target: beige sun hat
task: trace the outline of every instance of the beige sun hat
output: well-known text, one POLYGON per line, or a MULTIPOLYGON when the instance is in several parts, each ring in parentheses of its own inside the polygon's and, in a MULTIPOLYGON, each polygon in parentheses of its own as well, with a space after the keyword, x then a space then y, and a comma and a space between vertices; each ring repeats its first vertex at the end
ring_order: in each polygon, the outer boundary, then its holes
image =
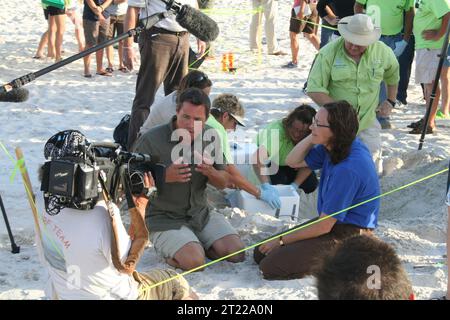
POLYGON ((345 40, 359 46, 368 46, 378 41, 381 35, 381 28, 375 27, 371 19, 368 15, 364 14, 355 14, 355 15, 346 17, 341 19, 338 24, 338 30, 339 32, 345 40))

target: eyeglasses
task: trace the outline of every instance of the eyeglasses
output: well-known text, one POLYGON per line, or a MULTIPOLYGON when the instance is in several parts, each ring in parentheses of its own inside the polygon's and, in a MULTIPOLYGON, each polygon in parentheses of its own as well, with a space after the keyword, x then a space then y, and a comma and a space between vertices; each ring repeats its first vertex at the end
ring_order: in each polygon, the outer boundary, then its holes
POLYGON ((330 128, 330 126, 328 125, 322 125, 317 123, 317 119, 314 117, 312 120, 312 125, 316 127, 321 127, 330 128))

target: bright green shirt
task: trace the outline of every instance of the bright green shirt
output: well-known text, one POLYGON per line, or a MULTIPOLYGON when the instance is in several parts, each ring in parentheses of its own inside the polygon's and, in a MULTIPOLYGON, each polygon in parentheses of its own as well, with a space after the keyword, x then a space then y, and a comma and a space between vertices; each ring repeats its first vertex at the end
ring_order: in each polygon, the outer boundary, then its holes
POLYGON ((285 160, 290 151, 294 148, 294 144, 288 136, 284 128, 281 120, 277 120, 268 124, 265 128, 259 131, 256 141, 257 147, 263 146, 267 149, 269 157, 271 161, 276 163, 280 166, 286 166, 285 160))
POLYGON ((382 31, 382 35, 396 35, 402 32, 404 24, 404 18, 403 14, 407 11, 414 7, 414 0, 356 0, 356 2, 366 6, 366 12, 373 20, 375 25, 380 26, 382 31))
POLYGON ((450 11, 450 0, 418 0, 419 7, 416 11, 413 30, 415 38, 415 49, 441 49, 444 42, 445 35, 438 41, 425 40, 422 36, 422 32, 425 30, 436 30, 441 28, 442 24, 442 17, 450 11))
POLYGON ((358 111, 359 123, 359 132, 370 127, 371 127, 376 118, 375 111, 379 104, 379 96, 380 84, 383 80, 387 85, 396 85, 399 81, 399 65, 393 51, 383 43, 379 41, 367 47, 358 64, 346 54, 344 46, 344 40, 342 37, 330 43, 319 51, 309 76, 307 92, 317 92, 326 94, 336 101, 341 100, 346 100, 358 111))
POLYGON ((230 145, 228 140, 228 136, 227 132, 221 123, 217 121, 213 115, 210 115, 206 121, 206 125, 216 130, 219 135, 221 142, 221 144, 225 159, 228 163, 232 165, 233 161, 231 154, 230 145))

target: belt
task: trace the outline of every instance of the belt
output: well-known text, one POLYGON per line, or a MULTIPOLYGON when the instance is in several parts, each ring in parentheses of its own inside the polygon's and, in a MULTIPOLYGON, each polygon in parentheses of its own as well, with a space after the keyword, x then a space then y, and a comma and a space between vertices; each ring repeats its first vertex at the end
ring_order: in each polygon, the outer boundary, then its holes
POLYGON ((156 33, 165 34, 169 34, 177 36, 182 36, 188 33, 187 31, 183 31, 175 32, 177 31, 172 31, 165 29, 157 27, 153 27, 149 29, 149 32, 152 34, 158 34, 156 33))

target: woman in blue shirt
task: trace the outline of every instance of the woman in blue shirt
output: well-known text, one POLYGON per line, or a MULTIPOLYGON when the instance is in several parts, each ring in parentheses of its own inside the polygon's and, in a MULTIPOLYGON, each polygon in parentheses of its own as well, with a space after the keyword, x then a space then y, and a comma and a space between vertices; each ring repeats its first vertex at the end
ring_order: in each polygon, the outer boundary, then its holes
POLYGON ((294 168, 308 167, 312 170, 321 170, 317 208, 321 221, 310 226, 266 243, 255 249, 255 260, 259 265, 265 279, 286 279, 299 278, 313 273, 314 266, 318 259, 337 243, 350 236, 371 232, 377 225, 380 202, 378 198, 359 205, 361 203, 379 196, 380 190, 377 173, 370 153, 366 146, 357 138, 358 126, 357 114, 351 105, 344 101, 327 103, 318 111, 311 127, 312 133, 295 146, 286 159, 286 164, 294 168))

